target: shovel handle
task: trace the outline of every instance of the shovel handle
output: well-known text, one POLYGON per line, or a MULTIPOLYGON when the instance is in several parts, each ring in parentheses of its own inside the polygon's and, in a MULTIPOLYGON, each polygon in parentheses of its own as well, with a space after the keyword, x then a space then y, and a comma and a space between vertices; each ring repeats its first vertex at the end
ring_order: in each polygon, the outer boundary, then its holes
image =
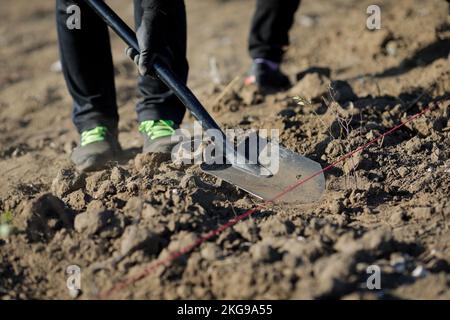
MULTIPOLYGON (((157 76, 168 88, 172 90, 179 99, 190 111, 197 120, 200 121, 205 130, 212 129, 219 130, 225 139, 223 131, 221 129, 192 92, 170 69, 162 60, 157 58, 154 60, 153 67, 157 76)), ((135 32, 102 0, 85 0, 86 2, 126 44, 138 52, 140 51, 135 32)))
MULTIPOLYGON (((247 172, 258 176, 261 172, 261 168, 256 165, 246 164, 246 156, 235 151, 232 143, 227 143, 227 138, 224 133, 193 93, 170 69, 161 59, 155 58, 153 64, 154 70, 157 76, 168 88, 172 90, 182 103, 188 108, 195 118, 199 121, 205 130, 214 129, 219 131, 222 136, 224 144, 226 157, 232 162, 236 155, 238 163, 243 163, 241 168, 247 172)), ((103 0, 85 0, 86 2, 127 45, 134 49, 136 52, 140 52, 136 34, 103 0)), ((221 145, 216 145, 217 150, 223 150, 221 145)))

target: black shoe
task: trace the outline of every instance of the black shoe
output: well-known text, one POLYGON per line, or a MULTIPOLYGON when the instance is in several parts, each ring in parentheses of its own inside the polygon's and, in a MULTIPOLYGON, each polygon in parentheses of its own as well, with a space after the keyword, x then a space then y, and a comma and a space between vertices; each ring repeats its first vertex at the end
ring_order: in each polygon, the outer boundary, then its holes
POLYGON ((274 93, 287 90, 291 87, 291 83, 288 77, 282 72, 278 66, 272 66, 270 62, 262 61, 255 62, 254 60, 250 72, 248 76, 245 80, 245 85, 256 85, 261 92, 267 94, 274 93))
POLYGON ((121 149, 117 136, 117 131, 113 132, 104 126, 96 126, 98 127, 82 132, 80 146, 73 150, 71 157, 72 162, 76 165, 77 170, 82 172, 95 171, 104 169, 109 161, 115 160, 121 149))

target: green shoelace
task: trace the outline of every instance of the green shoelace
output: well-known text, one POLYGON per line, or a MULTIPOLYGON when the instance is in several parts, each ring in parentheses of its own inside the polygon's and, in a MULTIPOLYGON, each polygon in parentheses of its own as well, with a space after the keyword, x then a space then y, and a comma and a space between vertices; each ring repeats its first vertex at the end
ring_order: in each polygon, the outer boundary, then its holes
POLYGON ((81 137, 81 146, 84 146, 93 143, 93 142, 104 141, 107 133, 107 128, 103 126, 98 126, 93 129, 82 132, 81 137))
POLYGON ((171 136, 175 131, 174 127, 174 122, 170 120, 150 120, 148 121, 143 121, 139 126, 139 131, 143 134, 149 136, 151 140, 164 137, 171 136))

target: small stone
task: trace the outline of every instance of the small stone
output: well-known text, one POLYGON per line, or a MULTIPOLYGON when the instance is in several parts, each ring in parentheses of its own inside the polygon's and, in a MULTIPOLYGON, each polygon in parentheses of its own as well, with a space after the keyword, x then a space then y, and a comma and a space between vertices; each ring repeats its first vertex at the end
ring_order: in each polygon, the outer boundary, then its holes
POLYGON ((82 293, 81 290, 77 289, 70 288, 69 290, 69 294, 71 298, 75 299, 79 297, 81 294, 82 293))
POLYGON ((104 211, 106 210, 106 208, 103 203, 102 201, 98 200, 92 200, 87 206, 86 210, 87 212, 104 211))
POLYGON ((14 219, 14 225, 21 229, 26 229, 28 234, 32 240, 37 240, 42 237, 48 237, 52 234, 48 231, 54 231, 62 227, 71 228, 73 227, 73 217, 71 212, 65 209, 65 204, 58 198, 51 194, 43 194, 35 199, 24 203, 23 207, 19 211, 18 217, 14 219))
POLYGON ((361 238, 361 242, 365 250, 383 252, 389 251, 392 246, 392 234, 388 230, 384 229, 376 229, 368 232, 361 238))
POLYGON ((160 237, 147 228, 133 225, 126 228, 121 240, 121 247, 120 251, 122 255, 128 254, 137 250, 144 249, 150 255, 158 253, 160 241, 160 237))
POLYGON ((161 163, 170 160, 171 155, 166 153, 149 153, 145 154, 138 154, 135 159, 135 167, 138 171, 146 174, 152 176, 155 174, 161 163))
POLYGON ((426 269, 423 266, 419 265, 412 271, 412 276, 416 278, 421 278, 425 277, 428 273, 426 269))
POLYGON ((82 210, 86 205, 86 196, 83 190, 79 189, 74 192, 71 193, 64 199, 67 205, 74 210, 82 210))
POLYGON ((250 252, 252 256, 253 259, 260 262, 272 262, 277 260, 281 257, 280 256, 276 250, 270 245, 266 243, 257 243, 250 248, 250 252))

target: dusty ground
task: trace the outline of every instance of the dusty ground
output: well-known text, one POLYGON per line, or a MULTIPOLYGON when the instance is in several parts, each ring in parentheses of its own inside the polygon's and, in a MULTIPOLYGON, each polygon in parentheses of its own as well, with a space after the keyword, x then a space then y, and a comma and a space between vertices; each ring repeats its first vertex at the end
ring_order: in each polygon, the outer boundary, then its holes
MULTIPOLYGON (((434 110, 367 149, 352 161, 327 173, 327 190, 321 202, 300 206, 273 206, 236 225, 170 265, 160 267, 140 281, 113 292, 110 298, 319 298, 368 299, 393 298, 448 299, 450 278, 450 188, 450 102, 445 98, 450 88, 450 28, 447 3, 441 0, 420 0, 382 1, 382 30, 371 32, 365 28, 366 10, 371 1, 349 0, 305 1, 298 14, 284 68, 295 84, 289 92, 263 98, 235 81, 217 102, 229 82, 244 74, 249 62, 245 49, 246 35, 254 1, 222 1, 188 0, 189 29, 190 84, 221 124, 228 126, 283 129, 281 141, 287 147, 326 165, 432 103, 434 110), (381 290, 370 291, 366 288, 367 266, 375 264, 381 268, 381 290), (311 99, 312 104, 298 105, 295 96, 311 99), (333 83, 333 100, 327 94, 330 81, 346 81, 333 83)), ((88 298, 139 272, 150 263, 164 257, 250 208, 258 201, 229 185, 207 177, 196 167, 176 166, 156 155, 137 155, 141 142, 136 127, 134 105, 138 98, 135 86, 135 67, 124 58, 122 43, 114 36, 113 41, 121 119, 120 139, 127 152, 127 159, 108 170, 86 176, 76 174, 67 159, 78 138, 70 120, 70 101, 60 73, 53 66, 58 59, 53 14, 54 1, 1 0, 0 10, 0 210, 4 224, 14 228, 14 233, 0 241, 0 298, 70 298, 66 285, 66 266, 75 265, 82 267, 82 299, 88 298)), ((131 21, 131 1, 108 1, 131 21)))

